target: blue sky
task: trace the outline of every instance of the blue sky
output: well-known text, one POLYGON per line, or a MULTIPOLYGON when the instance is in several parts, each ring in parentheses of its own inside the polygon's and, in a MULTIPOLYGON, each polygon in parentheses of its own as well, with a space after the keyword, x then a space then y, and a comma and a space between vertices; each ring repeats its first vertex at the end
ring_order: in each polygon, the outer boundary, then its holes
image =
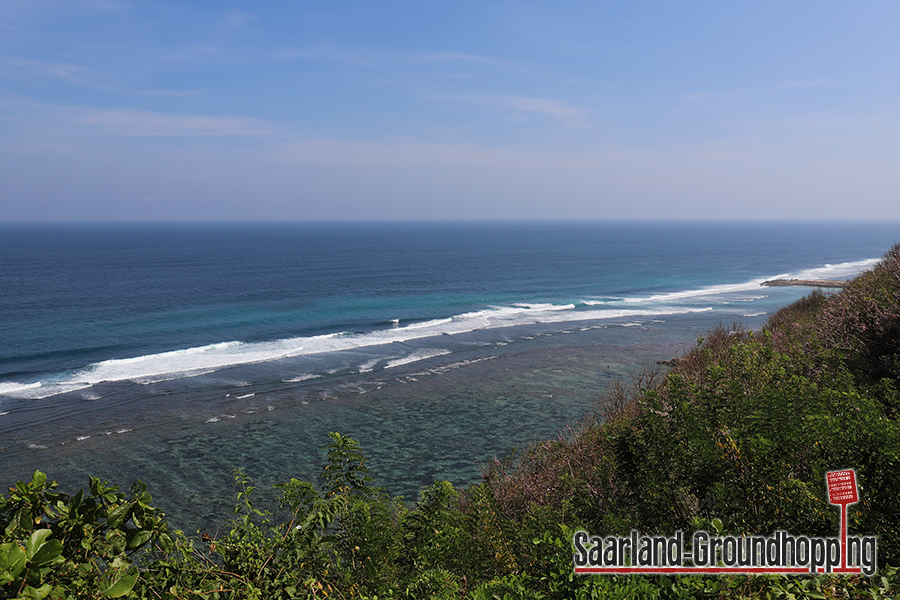
POLYGON ((108 0, 1 0, 0 5, 0 220, 493 219, 900 219, 900 2, 442 2, 152 2, 108 0))

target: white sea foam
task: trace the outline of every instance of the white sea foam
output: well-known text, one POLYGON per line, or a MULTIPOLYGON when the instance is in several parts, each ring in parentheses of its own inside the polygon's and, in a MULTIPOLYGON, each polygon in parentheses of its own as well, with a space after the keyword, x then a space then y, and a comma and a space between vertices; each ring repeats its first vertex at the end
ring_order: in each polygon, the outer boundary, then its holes
POLYGON ((841 280, 851 279, 868 270, 875 266, 881 260, 873 258, 859 261, 841 263, 833 265, 827 264, 822 267, 799 271, 783 276, 787 278, 806 279, 841 280))
MULTIPOLYGON (((629 308, 576 309, 575 305, 530 305, 494 307, 459 315, 446 319, 437 319, 390 329, 357 334, 341 333, 254 343, 230 342, 125 359, 115 359, 93 364, 82 369, 35 384, 5 383, 8 390, 3 394, 29 398, 42 398, 73 391, 110 381, 136 381, 142 383, 195 376, 234 366, 272 361, 293 356, 324 354, 439 336, 443 334, 458 334, 476 330, 493 329, 531 324, 573 322, 591 320, 663 315, 711 310, 707 308, 629 308)), ((314 376, 305 374, 285 381, 298 382, 314 376)), ((390 366, 404 363, 393 362, 390 366)))
POLYGON ((132 377, 128 377, 122 378, 141 385, 147 385, 191 377, 196 377, 216 372, 219 368, 211 367, 212 368, 193 369, 154 374, 146 376, 132 377))
POLYGON ((0 395, 12 396, 16 396, 23 392, 35 389, 41 387, 41 382, 29 383, 23 383, 13 382, 9 382, 0 382, 0 395))
MULTIPOLYGON (((873 258, 830 265, 786 273, 782 273, 733 284, 723 284, 636 297, 621 297, 586 300, 584 304, 588 306, 614 306, 621 303, 632 305, 637 304, 664 306, 669 303, 677 304, 686 300, 704 299, 709 301, 718 296, 743 292, 759 292, 762 282, 774 279, 812 279, 835 280, 850 279, 875 265, 881 259, 873 258)), ((740 296, 739 301, 749 301, 764 299, 767 295, 752 294, 740 296)))
POLYGON ((557 310, 570 310, 575 308, 575 304, 560 304, 560 305, 541 303, 537 304, 521 303, 514 303, 511 307, 518 308, 522 308, 530 310, 548 310, 552 311, 557 310))
POLYGON ((288 379, 281 380, 286 383, 296 383, 319 377, 321 375, 310 374, 302 374, 296 377, 288 379))
POLYGON ((408 356, 389 361, 385 367, 387 369, 439 356, 450 354, 451 350, 441 349, 418 349, 408 356))
POLYGON ((2 395, 15 398, 34 399, 42 399, 57 395, 62 393, 73 392, 88 388, 93 384, 86 383, 55 383, 50 382, 43 384, 37 384, 20 388, 20 389, 2 393, 2 395))
MULTIPOLYGON (((324 354, 439 336, 443 334, 456 334, 485 329, 494 329, 529 324, 570 322, 691 312, 710 309, 682 308, 628 308, 578 309, 572 304, 559 305, 530 304, 526 305, 494 307, 442 319, 437 319, 395 328, 364 333, 337 333, 301 338, 292 338, 256 343, 229 342, 124 359, 114 359, 93 364, 79 370, 51 378, 41 383, 27 384, 5 381, 2 394, 36 399, 74 391, 104 382, 127 381, 146 383, 193 376, 234 366, 272 361, 293 356, 324 354)), ((297 382, 314 376, 305 374, 286 381, 297 382)))
POLYGON ((430 373, 437 374, 442 374, 448 371, 481 362, 498 358, 498 356, 493 355, 491 356, 487 356, 474 359, 469 359, 440 366, 430 369, 430 373))
POLYGON ((371 372, 376 364, 382 360, 388 360, 393 359, 398 357, 386 357, 384 358, 376 358, 365 362, 359 366, 358 371, 361 373, 366 373, 371 372))
POLYGON ((650 296, 626 298, 622 298, 621 301, 630 304, 647 304, 652 303, 658 305, 675 302, 704 298, 726 294, 759 290, 760 286, 767 278, 761 278, 742 283, 714 285, 701 288, 656 294, 650 296))

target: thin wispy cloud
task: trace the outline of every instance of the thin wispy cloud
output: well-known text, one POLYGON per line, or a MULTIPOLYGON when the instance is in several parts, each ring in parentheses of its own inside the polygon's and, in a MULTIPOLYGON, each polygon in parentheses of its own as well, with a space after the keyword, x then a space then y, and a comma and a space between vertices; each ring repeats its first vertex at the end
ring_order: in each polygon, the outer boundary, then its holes
POLYGON ((34 14, 46 11, 59 11, 63 9, 94 13, 111 13, 125 11, 131 4, 115 0, 67 0, 63 3, 56 0, 4 0, 0 5, 0 20, 6 16, 20 16, 24 14, 34 14))
POLYGON ((468 144, 456 144, 425 142, 409 139, 384 141, 323 139, 296 140, 271 149, 271 158, 276 161, 294 164, 372 168, 386 168, 434 166, 482 166, 501 163, 508 164, 508 158, 504 152, 468 144))
POLYGON ((709 92, 699 92, 683 95, 684 99, 691 101, 698 102, 720 99, 721 98, 738 98, 748 96, 758 92, 744 89, 746 90, 720 90, 709 92))
POLYGON ((226 29, 236 29, 241 28, 250 23, 254 23, 257 21, 257 17, 249 12, 237 9, 232 9, 225 12, 222 18, 221 26, 226 29))
POLYGON ((130 3, 111 0, 74 0, 71 4, 91 11, 100 12, 119 12, 127 10, 130 5, 130 3))
POLYGON ((589 126, 588 111, 560 100, 544 98, 494 95, 461 96, 458 100, 495 107, 506 111, 516 119, 526 120, 538 115, 554 119, 564 126, 574 128, 583 128, 589 126))
POLYGON ((230 40, 249 34, 257 38, 260 32, 258 17, 252 13, 238 9, 231 9, 226 11, 220 16, 217 28, 211 38, 216 44, 228 44, 230 40))
POLYGON ((276 61, 305 60, 314 59, 335 62, 355 66, 382 66, 388 64, 388 60, 372 53, 360 51, 353 52, 329 45, 317 45, 306 47, 289 47, 273 51, 269 56, 276 61))
POLYGON ((0 63, 14 67, 28 70, 75 82, 79 80, 77 75, 87 72, 86 68, 80 65, 47 61, 36 60, 6 57, 0 57, 0 63))
POLYGON ((786 81, 773 85, 752 88, 733 90, 721 90, 691 93, 684 95, 685 99, 691 101, 702 101, 714 99, 718 97, 732 97, 745 95, 764 94, 770 93, 774 91, 802 88, 820 88, 836 86, 839 83, 830 79, 818 79, 814 80, 794 80, 786 81))
POLYGON ((155 112, 132 109, 110 110, 100 110, 77 108, 69 108, 61 110, 71 123, 91 128, 102 133, 123 136, 261 136, 272 133, 256 119, 238 117, 217 117, 201 115, 172 115, 155 112))
POLYGON ((477 63, 496 64, 500 62, 498 59, 487 57, 463 53, 443 52, 445 53, 433 53, 417 55, 416 59, 421 62, 431 62, 454 61, 473 62, 477 63))
MULTIPOLYGON (((456 52, 424 53, 390 53, 378 52, 363 48, 349 48, 342 46, 319 44, 305 47, 289 47, 274 51, 271 55, 274 60, 317 60, 328 61, 354 67, 364 67, 374 69, 418 69, 425 65, 440 65, 444 68, 450 68, 454 65, 462 65, 495 68, 492 70, 515 71, 522 70, 520 65, 513 61, 487 56, 456 52)), ((431 71, 426 74, 430 79, 438 76, 437 72, 431 71)))
POLYGON ((557 149, 540 148, 526 149, 512 145, 489 145, 473 143, 445 143, 406 138, 389 139, 380 141, 366 140, 346 140, 330 138, 308 138, 275 145, 266 151, 266 161, 296 165, 311 165, 373 169, 406 169, 423 167, 477 169, 492 168, 538 170, 589 170, 600 164, 632 164, 659 159, 659 154, 650 154, 609 147, 587 151, 575 151, 561 152, 557 149))
POLYGON ((128 91, 129 94, 140 96, 154 96, 179 98, 195 96, 201 93, 199 90, 134 90, 132 91, 128 91))
POLYGON ((177 98, 195 96, 199 94, 199 90, 184 90, 142 89, 136 88, 130 78, 121 73, 101 72, 94 68, 90 68, 77 64, 37 60, 6 57, 0 57, 0 68, 4 65, 12 69, 43 75, 87 87, 121 94, 137 96, 153 96, 177 98))
POLYGON ((454 52, 445 52, 441 53, 433 53, 412 55, 409 60, 414 63, 457 63, 488 66, 501 68, 505 70, 521 70, 520 64, 514 61, 488 56, 454 52))
POLYGON ((68 106, 37 102, 26 97, 7 94, 0 96, 0 120, 8 123, 7 147, 13 147, 39 140, 43 143, 53 143, 57 141, 69 144, 74 140, 98 136, 137 137, 201 137, 220 136, 243 137, 261 137, 272 136, 275 140, 277 128, 267 121, 243 116, 218 116, 180 113, 174 114, 129 108, 111 109, 101 109, 84 106, 68 106))
POLYGON ((795 88, 820 87, 828 87, 837 85, 837 81, 826 79, 819 79, 815 80, 803 80, 789 81, 778 84, 775 87, 776 90, 795 88))

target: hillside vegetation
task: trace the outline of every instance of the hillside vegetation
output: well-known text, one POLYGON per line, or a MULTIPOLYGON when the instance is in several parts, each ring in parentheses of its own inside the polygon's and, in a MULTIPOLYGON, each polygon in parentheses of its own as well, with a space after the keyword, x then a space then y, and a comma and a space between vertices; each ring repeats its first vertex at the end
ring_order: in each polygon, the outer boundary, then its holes
POLYGON ((42 472, 10 489, 10 496, 0 498, 0 598, 42 598, 504 598, 711 597, 805 598, 892 597, 900 585, 900 450, 900 245, 893 247, 875 267, 832 296, 816 292, 773 315, 761 332, 747 332, 736 326, 715 328, 665 374, 645 369, 631 383, 614 385, 598 403, 597 413, 554 439, 485 466, 482 483, 461 491, 442 481, 424 489, 412 506, 388 497, 371 483, 363 451, 351 438, 332 433, 320 482, 292 480, 275 487, 280 509, 271 514, 258 508, 258 491, 242 471, 235 472, 237 505, 225 535, 192 537, 170 529, 142 484, 135 484, 127 494, 92 477, 88 491, 64 495, 42 472), (572 532, 577 528, 603 535, 703 530, 767 535, 777 530, 812 536, 837 535, 839 511, 826 501, 825 472, 844 468, 856 469, 861 501, 848 508, 850 534, 878 535, 879 572, 873 577, 689 576, 575 576, 572 569, 572 532))

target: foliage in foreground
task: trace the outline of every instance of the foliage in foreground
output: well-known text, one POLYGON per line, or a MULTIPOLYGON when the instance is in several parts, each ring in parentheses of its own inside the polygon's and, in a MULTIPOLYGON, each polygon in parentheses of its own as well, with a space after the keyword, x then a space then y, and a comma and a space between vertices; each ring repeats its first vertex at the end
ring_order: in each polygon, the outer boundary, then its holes
POLYGON ((633 386, 614 386, 596 418, 518 456, 488 464, 482 483, 460 492, 447 482, 434 482, 411 507, 372 487, 362 452, 354 440, 333 432, 319 485, 295 479, 277 486, 280 510, 271 515, 254 504, 258 491, 242 471, 235 472, 237 502, 228 533, 196 540, 170 530, 140 483, 127 495, 92 477, 88 493, 63 494, 41 473, 11 489, 10 498, 0 498, 0 598, 471 598, 475 599, 556 598, 878 598, 896 596, 900 580, 900 426, 900 247, 895 246, 875 269, 854 281, 844 292, 830 296, 816 293, 776 314, 759 334, 719 327, 676 363, 668 376, 643 372, 633 386), (571 533, 577 527, 605 535, 638 531, 659 534, 717 526, 730 533, 769 534, 778 529, 805 535, 836 535, 838 511, 826 501, 823 473, 838 468, 856 468, 862 502, 849 508, 851 533, 879 535, 879 571, 875 577, 583 577, 573 575, 571 533))
POLYGON ((57 492, 55 482, 48 482, 46 475, 37 471, 30 482, 19 482, 11 489, 9 499, 0 496, 0 598, 48 598, 114 598, 128 595, 140 575, 133 559, 152 544, 161 551, 172 550, 174 543, 160 512, 150 505, 151 498, 141 483, 133 485, 129 496, 95 478, 90 478, 89 494, 79 492, 73 496, 57 492))
POLYGON ((5 598, 337 598, 470 599, 715 598, 887 598, 900 587, 900 572, 890 566, 874 578, 822 576, 804 578, 766 577, 707 577, 573 576, 571 528, 536 514, 519 523, 500 513, 486 486, 475 486, 464 499, 447 481, 425 488, 414 507, 403 506, 369 485, 364 458, 354 440, 333 432, 321 489, 295 479, 279 486, 284 520, 273 524, 273 515, 254 507, 255 488, 243 472, 236 470, 237 503, 229 532, 217 539, 190 540, 180 532, 170 533, 139 485, 130 498, 93 478, 88 498, 59 494, 39 471, 29 483, 19 482, 9 499, 0 499, 4 541, 0 555, 0 597, 5 598))

